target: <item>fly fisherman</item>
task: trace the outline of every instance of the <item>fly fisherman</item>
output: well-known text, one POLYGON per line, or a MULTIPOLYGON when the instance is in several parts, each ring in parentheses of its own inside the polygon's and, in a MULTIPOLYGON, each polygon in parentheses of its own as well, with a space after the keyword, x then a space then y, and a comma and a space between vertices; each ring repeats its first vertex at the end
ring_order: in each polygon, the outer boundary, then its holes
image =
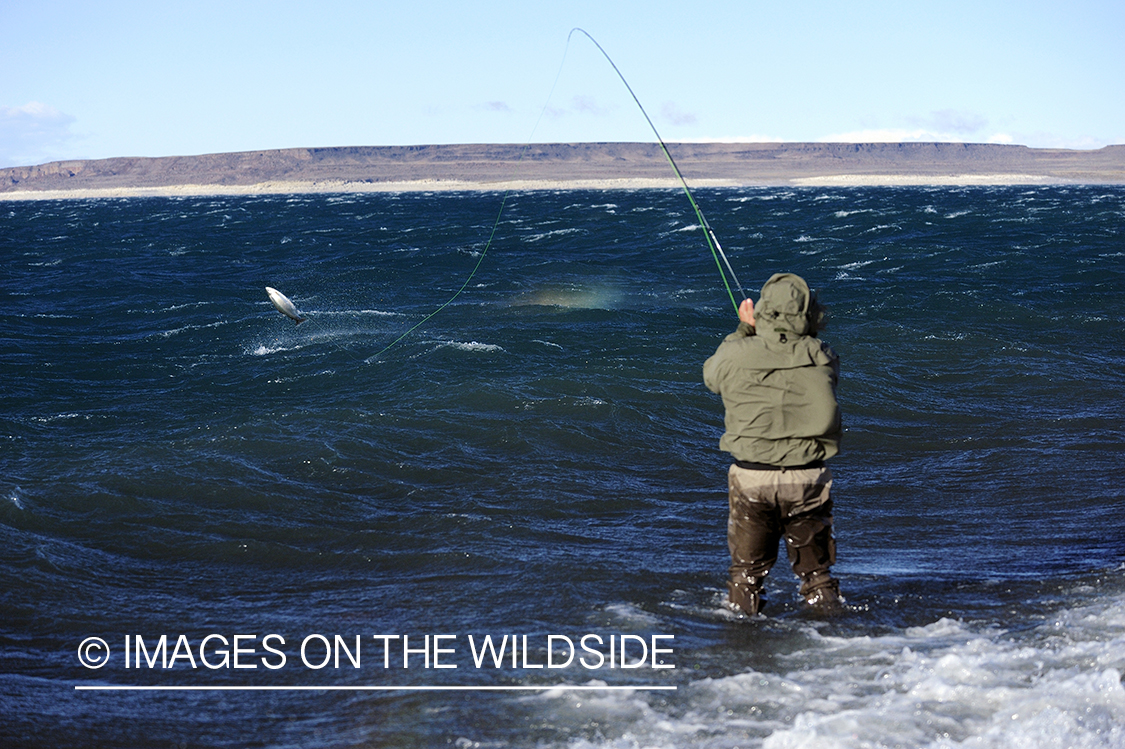
POLYGON ((824 310, 805 281, 795 274, 774 274, 762 288, 757 307, 747 298, 738 309, 740 323, 703 365, 706 387, 721 395, 725 408, 725 432, 719 446, 735 459, 729 470, 728 543, 732 560, 728 585, 730 604, 753 616, 761 612, 763 581, 777 559, 780 539, 784 538, 792 568, 801 580, 800 593, 811 606, 830 607, 840 602, 838 583, 828 572, 835 559, 835 543, 832 533, 831 472, 824 462, 838 453, 842 427, 835 394, 840 365, 835 351, 816 337, 824 319, 824 310))

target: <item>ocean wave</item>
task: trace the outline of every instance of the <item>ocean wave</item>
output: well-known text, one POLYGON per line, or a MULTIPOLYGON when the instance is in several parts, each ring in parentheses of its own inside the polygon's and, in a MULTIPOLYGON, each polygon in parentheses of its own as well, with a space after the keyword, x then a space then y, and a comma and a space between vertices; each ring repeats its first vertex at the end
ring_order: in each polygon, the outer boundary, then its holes
POLYGON ((208 306, 212 304, 212 302, 204 301, 196 301, 194 302, 184 303, 161 308, 157 310, 156 309, 144 310, 147 314, 154 314, 166 312, 178 311, 184 309, 196 307, 208 306))
POLYGON ((29 421, 40 423, 50 423, 58 421, 76 419, 90 419, 92 415, 86 414, 82 414, 74 412, 58 413, 51 416, 45 416, 31 417, 29 421))
POLYGON ((463 351, 476 352, 501 352, 505 350, 500 346, 493 344, 488 344, 475 341, 465 342, 448 340, 446 341, 430 341, 429 344, 435 344, 440 348, 451 348, 463 351))
MULTIPOLYGON (((856 261, 839 266, 840 269, 845 270, 855 270, 879 262, 880 260, 870 260, 856 261)), ((881 260, 886 260, 888 258, 884 257, 881 260)))
POLYGON ((586 233, 585 229, 578 227, 559 229, 540 233, 526 236, 521 238, 521 241, 528 242, 536 242, 553 237, 576 233, 586 233))
POLYGON ((224 320, 220 320, 214 322, 200 325, 196 324, 192 324, 153 333, 147 337, 151 338, 155 337, 170 338, 176 336, 186 331, 199 330, 211 328, 217 328, 229 324, 229 321, 224 320))
POLYGON ((303 348, 303 345, 292 345, 288 346, 280 344, 269 346, 264 344, 260 344, 255 347, 247 349, 244 353, 254 356, 265 356, 282 352, 299 350, 303 348))

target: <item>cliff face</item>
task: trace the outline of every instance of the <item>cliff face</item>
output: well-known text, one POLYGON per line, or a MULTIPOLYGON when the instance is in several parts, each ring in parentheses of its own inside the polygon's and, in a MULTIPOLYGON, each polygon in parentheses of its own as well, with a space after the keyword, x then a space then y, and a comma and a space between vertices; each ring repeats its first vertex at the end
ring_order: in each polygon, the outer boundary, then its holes
MULTIPOLYGON (((245 186, 271 182, 315 182, 332 181, 369 183, 429 180, 487 183, 516 180, 548 180, 665 179, 673 176, 658 143, 572 143, 517 145, 434 145, 371 147, 308 148, 152 158, 134 157, 55 162, 35 166, 0 169, 0 192, 172 186, 184 185, 245 186)), ((776 184, 795 179, 843 175, 1033 175, 1061 181, 1125 184, 1125 145, 1109 146, 1092 152, 1005 145, 944 143, 843 144, 797 143, 676 143, 668 146, 677 164, 688 180, 724 180, 739 184, 776 184)))

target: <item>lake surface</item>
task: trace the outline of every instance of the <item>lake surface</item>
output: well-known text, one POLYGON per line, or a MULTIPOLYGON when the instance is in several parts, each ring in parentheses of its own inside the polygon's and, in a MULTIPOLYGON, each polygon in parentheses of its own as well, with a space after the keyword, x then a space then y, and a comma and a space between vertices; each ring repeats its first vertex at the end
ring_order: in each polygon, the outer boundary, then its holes
POLYGON ((839 576, 849 609, 831 618, 805 612, 784 557, 768 579, 769 616, 752 620, 726 610, 726 487, 721 402, 701 384, 701 366, 737 319, 682 190, 567 191, 514 194, 488 192, 0 202, 0 362, 0 743, 11 746, 372 747, 1119 747, 1125 745, 1125 497, 1119 468, 1125 453, 1125 188, 1056 187, 717 189, 695 193, 749 293, 779 270, 802 274, 831 310, 826 338, 842 357, 843 454, 832 461, 839 576), (285 292, 309 319, 299 327, 272 309, 263 287, 285 292), (394 342, 453 296, 477 267, 464 291, 423 325, 394 342))

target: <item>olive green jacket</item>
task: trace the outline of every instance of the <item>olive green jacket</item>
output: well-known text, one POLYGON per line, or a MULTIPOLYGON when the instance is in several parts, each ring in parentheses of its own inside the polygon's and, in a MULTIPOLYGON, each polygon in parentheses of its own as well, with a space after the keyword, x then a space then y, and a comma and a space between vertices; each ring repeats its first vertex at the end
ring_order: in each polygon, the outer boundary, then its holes
POLYGON ((776 274, 764 285, 755 313, 756 329, 744 323, 724 339, 714 355, 705 362, 703 370, 705 385, 723 398, 726 430, 719 445, 737 460, 780 466, 800 466, 837 455, 843 426, 835 394, 839 373, 839 359, 831 347, 814 337, 817 321, 810 319, 811 292, 803 279, 792 274, 776 274))

